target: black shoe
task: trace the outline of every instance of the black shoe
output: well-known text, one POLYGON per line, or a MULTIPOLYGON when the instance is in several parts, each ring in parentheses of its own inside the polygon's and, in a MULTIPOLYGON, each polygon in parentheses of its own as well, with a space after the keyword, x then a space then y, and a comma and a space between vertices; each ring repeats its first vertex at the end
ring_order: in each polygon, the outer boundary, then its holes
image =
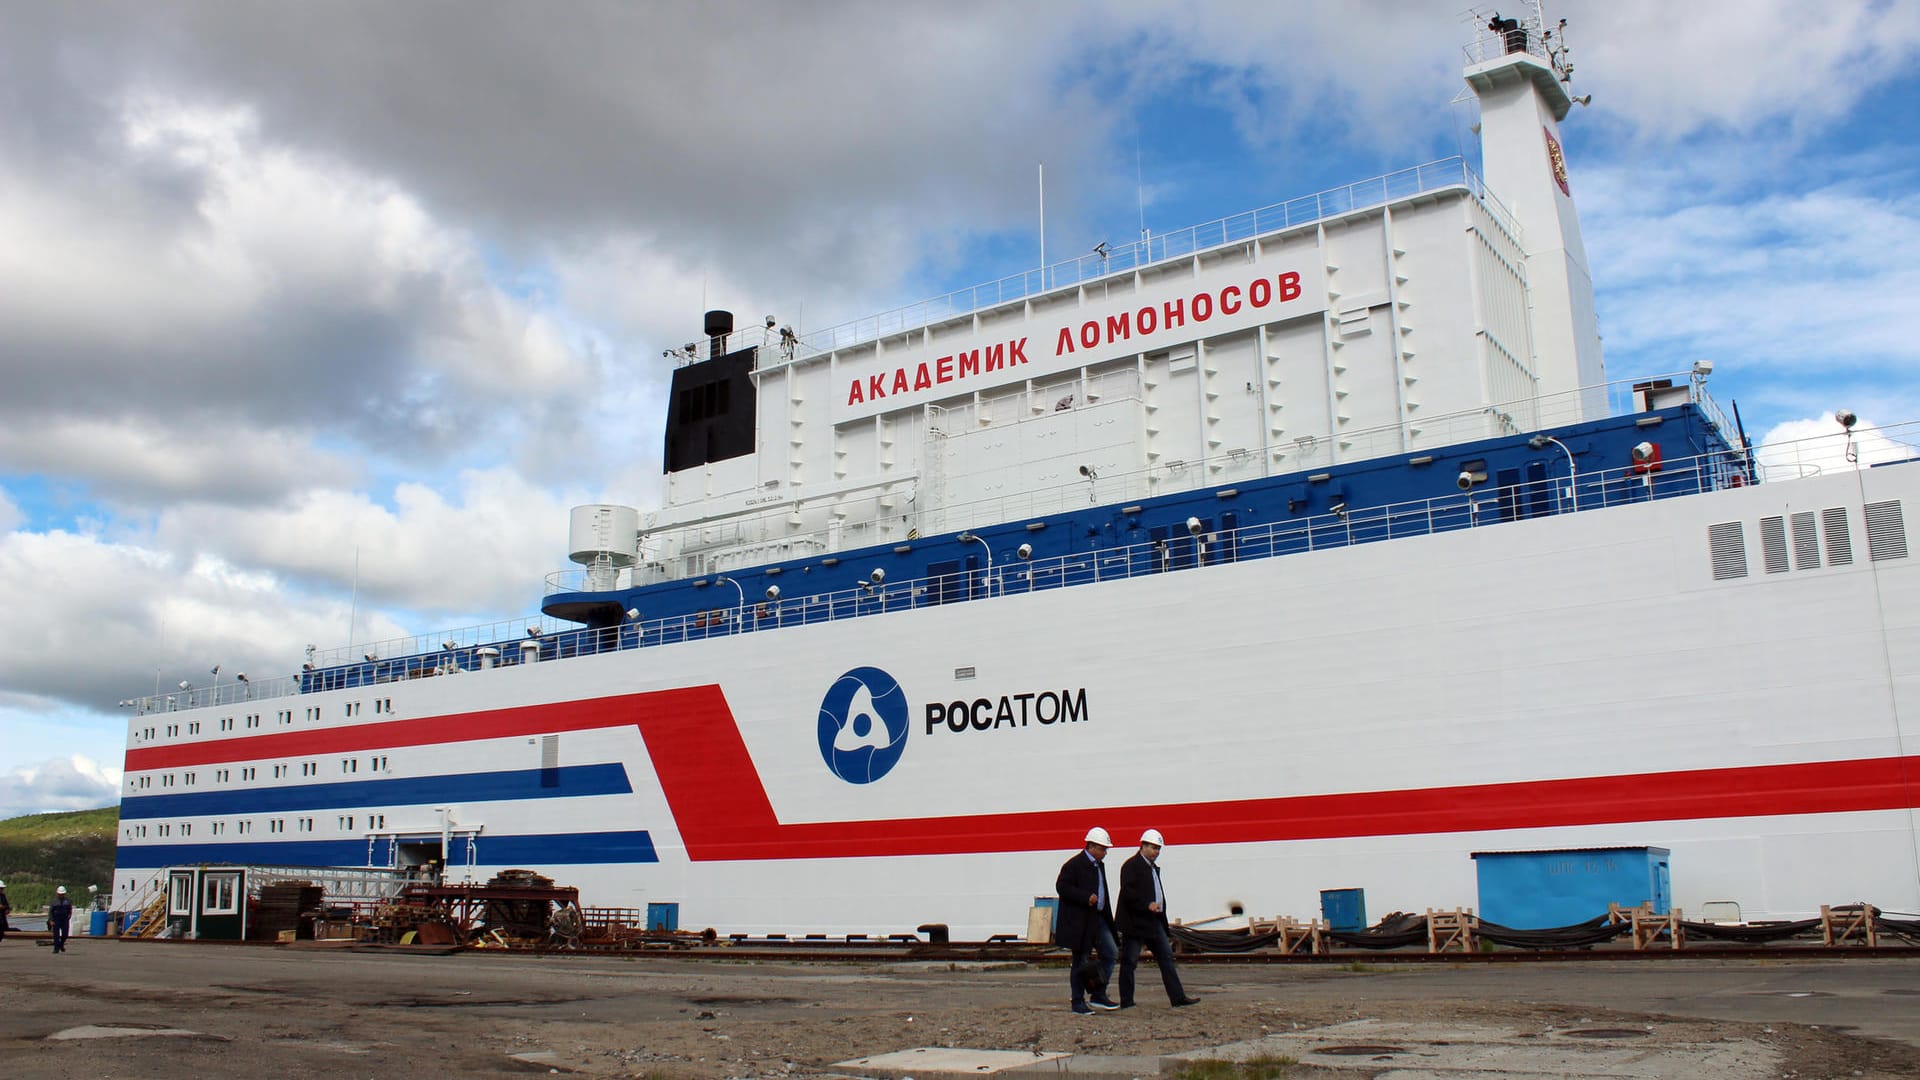
POLYGON ((1074 1003, 1071 1008, 1072 1013, 1083 1015, 1092 1015, 1093 1009, 1082 1003, 1074 1003))
POLYGON ((1198 1004, 1199 998, 1188 996, 1172 1002, 1172 1007, 1184 1007, 1198 1004))
POLYGON ((1089 1003, 1093 1008, 1108 1011, 1114 1011, 1121 1007, 1107 998, 1103 997, 1097 997, 1090 999, 1089 1003))
POLYGON ((1135 1003, 1131 1001, 1124 1001, 1118 1004, 1118 1009, 1130 1009, 1135 1007, 1135 1003))

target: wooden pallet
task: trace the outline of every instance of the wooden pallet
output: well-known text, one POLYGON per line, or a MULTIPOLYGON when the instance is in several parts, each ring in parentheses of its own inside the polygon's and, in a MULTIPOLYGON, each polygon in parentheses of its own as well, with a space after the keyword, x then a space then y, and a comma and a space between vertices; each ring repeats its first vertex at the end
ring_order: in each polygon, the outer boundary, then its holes
POLYGON ((1477 919, 1471 908, 1443 911, 1427 909, 1426 914, 1429 952, 1438 954, 1452 951, 1471 953, 1478 952, 1477 929, 1477 919))
POLYGON ((1877 947, 1877 930, 1874 923, 1880 912, 1873 905, 1859 904, 1836 908, 1829 905, 1821 905, 1821 915, 1824 943, 1829 947, 1848 943, 1863 944, 1870 948, 1877 947))

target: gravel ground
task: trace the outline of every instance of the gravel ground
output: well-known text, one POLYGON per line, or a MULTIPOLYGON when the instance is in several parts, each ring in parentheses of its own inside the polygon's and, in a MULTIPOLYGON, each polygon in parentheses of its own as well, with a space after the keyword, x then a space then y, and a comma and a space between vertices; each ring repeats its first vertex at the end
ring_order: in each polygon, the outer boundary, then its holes
MULTIPOLYGON (((359 951, 77 941, 66 956, 11 935, 0 947, 0 1075, 8 1078, 165 1076, 224 1077, 465 1076, 547 1073, 688 1078, 820 1075, 849 1058, 925 1045, 1156 1056, 1363 1018, 1503 1026, 1522 1039, 1578 1027, 1638 1028, 1638 1046, 1725 1043, 1772 1076, 1902 1078, 1920 1075, 1920 1025, 1911 1003, 1920 993, 1920 961, 1694 961, 1504 965, 1188 966, 1184 974, 1200 1006, 1171 1010, 1150 973, 1136 1009, 1086 1018, 1067 1012, 1062 967, 928 963, 799 964, 675 958, 543 957, 472 953, 440 957, 359 951), (144 1037, 50 1038, 84 1025, 188 1032, 144 1037)), ((1332 1075, 1304 1067, 1289 1076, 1332 1075)))

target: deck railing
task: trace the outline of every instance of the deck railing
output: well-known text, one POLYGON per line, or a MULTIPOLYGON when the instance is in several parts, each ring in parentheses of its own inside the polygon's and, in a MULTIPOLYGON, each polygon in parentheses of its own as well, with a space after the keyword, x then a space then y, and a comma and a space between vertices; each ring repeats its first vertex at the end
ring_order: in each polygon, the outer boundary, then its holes
POLYGON ((1519 236, 1513 214, 1491 195, 1463 158, 1457 155, 1197 225, 1125 243, 930 298, 875 315, 801 333, 799 356, 817 355, 986 308, 1194 254, 1212 248, 1450 188, 1463 188, 1483 201, 1498 224, 1511 235, 1519 236))

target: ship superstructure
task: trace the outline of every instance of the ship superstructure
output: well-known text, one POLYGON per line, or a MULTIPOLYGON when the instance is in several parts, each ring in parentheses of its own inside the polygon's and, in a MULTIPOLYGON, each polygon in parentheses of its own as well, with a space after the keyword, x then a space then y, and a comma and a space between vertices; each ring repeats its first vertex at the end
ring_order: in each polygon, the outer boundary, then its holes
POLYGON ((1480 100, 1484 181, 1463 160, 1440 161, 996 282, 857 323, 804 334, 708 312, 703 338, 677 350, 665 436, 666 504, 652 513, 604 504, 574 510, 570 570, 550 576, 540 618, 312 655, 298 675, 145 699, 130 726, 116 897, 134 897, 161 866, 197 860, 372 867, 441 864, 455 878, 533 866, 611 907, 678 902, 684 923, 740 929, 866 932, 935 920, 981 934, 1013 931, 1087 826, 1165 831, 1181 862, 1183 915, 1311 910, 1320 888, 1362 885, 1389 907, 1473 904, 1472 852, 1640 844, 1672 851, 1676 901, 1737 900, 1750 915, 1801 915, 1841 891, 1891 907, 1920 905, 1906 715, 1920 663, 1902 507, 1920 493, 1920 464, 1792 476, 1761 469, 1706 392, 1707 366, 1608 385, 1558 124, 1573 106, 1563 65, 1536 10, 1469 47, 1466 78, 1480 100))

